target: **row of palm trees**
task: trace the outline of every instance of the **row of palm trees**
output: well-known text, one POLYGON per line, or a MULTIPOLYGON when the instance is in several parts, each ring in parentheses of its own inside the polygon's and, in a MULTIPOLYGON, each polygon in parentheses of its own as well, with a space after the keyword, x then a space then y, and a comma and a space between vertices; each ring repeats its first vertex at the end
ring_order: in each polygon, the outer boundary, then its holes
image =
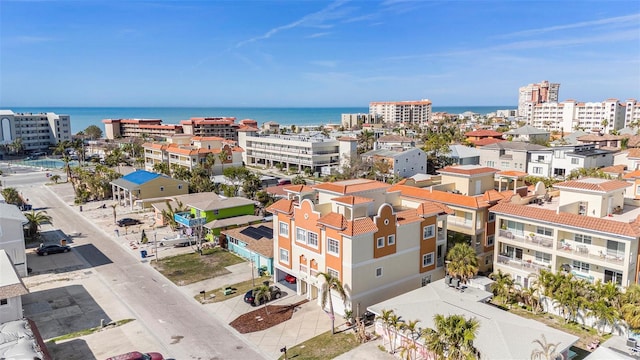
POLYGON ((613 282, 603 282, 599 280, 594 283, 575 277, 572 273, 566 274, 561 272, 553 273, 549 271, 541 270, 539 274, 532 277, 528 288, 523 288, 516 284, 510 275, 499 271, 492 274, 491 278, 495 281, 492 285, 492 290, 501 304, 509 306, 522 302, 534 313, 545 309, 543 305, 547 305, 547 312, 552 305, 559 309, 564 318, 565 322, 581 322, 585 325, 586 318, 591 317, 595 320, 595 327, 599 334, 603 334, 608 326, 610 334, 616 326, 625 325, 632 329, 640 329, 640 285, 633 284, 623 291, 613 282), (544 303, 545 299, 549 299, 549 303, 544 303))
POLYGON ((474 318, 468 319, 461 315, 447 315, 438 314, 433 317, 434 328, 423 329, 418 326, 420 320, 405 321, 392 310, 383 309, 376 319, 380 322, 383 327, 385 346, 388 340, 388 351, 394 355, 400 349, 400 358, 407 359, 428 358, 433 356, 437 359, 457 360, 468 359, 480 359, 479 350, 474 346, 474 341, 477 335, 480 323, 474 318), (398 336, 402 337, 401 344, 398 349, 398 336))

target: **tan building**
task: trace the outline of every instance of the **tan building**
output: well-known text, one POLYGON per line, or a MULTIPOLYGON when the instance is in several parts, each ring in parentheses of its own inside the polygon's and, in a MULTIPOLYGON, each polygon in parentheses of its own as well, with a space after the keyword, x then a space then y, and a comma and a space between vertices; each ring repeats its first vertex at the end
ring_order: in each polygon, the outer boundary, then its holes
POLYGON ((497 231, 494 261, 494 269, 511 274, 516 281, 525 287, 529 286, 531 276, 535 276, 542 269, 554 272, 563 271, 591 282, 599 280, 627 286, 638 281, 638 240, 640 236, 640 207, 625 205, 625 191, 631 184, 624 181, 589 178, 556 183, 554 187, 559 190, 559 195, 530 205, 520 205, 505 201, 495 206, 490 210, 495 214, 497 231))
POLYGON ((171 178, 164 175, 143 170, 138 170, 111 182, 113 196, 113 200, 118 202, 123 206, 129 206, 133 211, 135 203, 139 202, 141 206, 148 206, 149 202, 144 202, 145 199, 153 199, 158 198, 160 202, 165 197, 168 199, 176 195, 188 194, 188 182, 171 178))
POLYGON ((205 168, 210 166, 211 174, 216 175, 222 174, 224 167, 238 166, 242 166, 242 149, 236 146, 234 141, 232 141, 217 137, 206 137, 186 135, 178 135, 168 138, 166 142, 146 143, 142 145, 145 150, 145 169, 152 172, 156 163, 168 163, 170 170, 174 165, 183 167, 191 171, 195 167, 200 166, 205 168), (207 158, 211 154, 215 161, 212 165, 207 164, 207 158))
POLYGON ((403 101, 381 102, 371 102, 369 106, 369 113, 377 117, 381 116, 384 122, 393 124, 394 123, 408 125, 420 125, 427 126, 431 119, 432 109, 432 102, 426 98, 418 101, 403 101))
POLYGON ((453 211, 448 215, 447 224, 448 242, 463 242, 469 244, 476 250, 480 271, 488 271, 492 268, 495 232, 494 219, 493 215, 489 212, 489 208, 504 199, 512 195, 513 190, 499 192, 494 189, 496 169, 475 165, 448 166, 440 170, 441 184, 431 186, 427 188, 419 188, 402 184, 393 186, 392 190, 400 192, 403 198, 435 202, 446 206, 453 211))
POLYGON ((181 125, 163 124, 161 119, 103 119, 103 123, 105 127, 105 135, 106 139, 131 138, 129 137, 138 138, 146 137, 153 138, 163 138, 172 136, 183 132, 181 125))
POLYGON ((419 287, 444 276, 444 250, 446 246, 447 215, 452 211, 445 206, 420 199, 410 199, 402 197, 399 191, 392 191, 389 184, 365 179, 354 179, 329 183, 324 183, 313 186, 295 185, 285 187, 288 197, 273 204, 267 209, 273 214, 274 242, 274 278, 279 281, 289 274, 297 277, 297 293, 320 302, 319 292, 324 285, 318 276, 319 272, 328 273, 340 279, 347 293, 346 304, 333 293, 334 310, 339 314, 344 314, 345 307, 362 313, 367 306, 419 287))
POLYGON ((188 120, 182 120, 180 123, 183 129, 184 133, 196 136, 209 137, 218 137, 231 140, 237 140, 238 136, 237 131, 240 125, 235 123, 236 117, 194 117, 188 120))
POLYGON ((529 84, 519 88, 518 107, 518 116, 522 116, 525 117, 531 113, 533 106, 543 103, 556 102, 559 100, 559 91, 560 83, 551 83, 545 80, 540 83, 529 84))

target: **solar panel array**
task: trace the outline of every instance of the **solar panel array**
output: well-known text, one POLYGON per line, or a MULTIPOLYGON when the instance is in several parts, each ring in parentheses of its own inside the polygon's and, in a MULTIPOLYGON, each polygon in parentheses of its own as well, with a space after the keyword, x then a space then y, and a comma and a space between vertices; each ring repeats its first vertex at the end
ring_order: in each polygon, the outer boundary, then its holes
POLYGON ((240 231, 241 234, 248 236, 256 240, 258 240, 262 238, 273 239, 273 230, 267 226, 261 225, 256 227, 250 226, 240 231))

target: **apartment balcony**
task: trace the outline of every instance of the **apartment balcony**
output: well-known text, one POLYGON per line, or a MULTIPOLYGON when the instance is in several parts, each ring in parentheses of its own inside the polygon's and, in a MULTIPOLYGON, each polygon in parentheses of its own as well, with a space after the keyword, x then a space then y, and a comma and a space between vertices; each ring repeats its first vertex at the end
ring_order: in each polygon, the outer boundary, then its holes
POLYGON ((438 242, 446 240, 445 232, 444 229, 439 229, 437 232, 437 240, 438 242))
POLYGON ((190 212, 183 212, 174 214, 174 220, 178 223, 186 227, 191 227, 189 228, 200 226, 206 224, 206 218, 204 217, 197 218, 190 212))
POLYGON ((534 234, 534 236, 528 235, 517 235, 507 230, 501 229, 498 232, 498 236, 516 243, 527 244, 527 248, 538 248, 543 249, 547 251, 553 247, 553 238, 537 234, 534 234))
POLYGON ((602 262, 608 264, 618 265, 620 266, 624 264, 625 253, 610 250, 605 247, 589 244, 585 244, 566 239, 559 242, 556 248, 560 256, 578 260, 582 259, 602 262))
POLYGON ((544 264, 545 265, 535 263, 530 261, 524 261, 520 259, 515 259, 508 256, 502 255, 498 255, 498 263, 507 267, 518 270, 532 273, 537 272, 541 270, 550 270, 550 265, 544 264))
POLYGON ((452 216, 454 215, 449 215, 447 219, 447 225, 453 225, 459 227, 471 229, 473 225, 473 221, 470 220, 462 217, 452 216))

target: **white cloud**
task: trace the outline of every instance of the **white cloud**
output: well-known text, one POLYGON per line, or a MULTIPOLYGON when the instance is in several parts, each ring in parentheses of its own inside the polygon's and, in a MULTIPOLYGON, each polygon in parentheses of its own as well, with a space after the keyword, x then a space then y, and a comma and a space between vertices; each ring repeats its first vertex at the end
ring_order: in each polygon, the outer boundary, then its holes
POLYGON ((573 29, 603 25, 613 25, 628 24, 637 29, 640 18, 640 13, 634 14, 624 16, 607 18, 589 21, 586 21, 569 24, 559 25, 527 30, 501 35, 498 37, 505 38, 523 36, 529 36, 569 29, 573 29))
POLYGON ((308 36, 306 37, 309 38, 318 38, 326 36, 332 33, 330 32, 323 32, 319 33, 315 33, 308 36))

